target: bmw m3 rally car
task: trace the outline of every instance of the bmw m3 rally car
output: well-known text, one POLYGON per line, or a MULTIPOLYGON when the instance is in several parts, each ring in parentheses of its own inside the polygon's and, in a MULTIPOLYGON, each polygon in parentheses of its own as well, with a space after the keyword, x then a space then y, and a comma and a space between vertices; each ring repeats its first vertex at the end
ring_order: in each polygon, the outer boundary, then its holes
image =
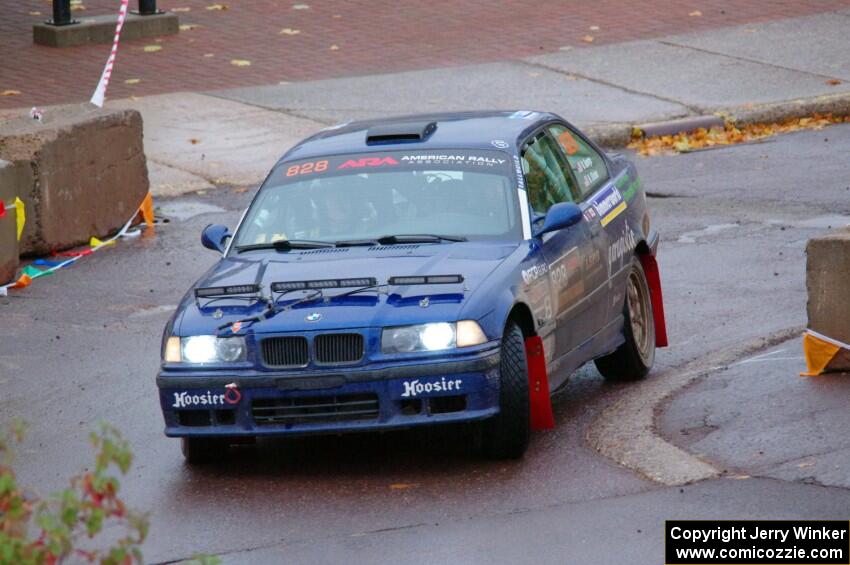
POLYGON ((592 359, 605 378, 627 380, 644 378, 652 366, 656 347, 667 345, 656 253, 659 237, 648 216, 645 195, 634 166, 621 155, 608 155, 558 115, 533 111, 435 114, 350 123, 328 128, 293 147, 276 163, 233 232, 214 224, 203 231, 202 244, 223 256, 188 292, 165 328, 158 385, 167 436, 182 438, 183 454, 192 463, 222 455, 229 444, 262 436, 380 430, 455 422, 478 422, 482 450, 491 457, 520 457, 529 443, 530 430, 553 426, 549 393, 561 388, 576 369, 592 359))

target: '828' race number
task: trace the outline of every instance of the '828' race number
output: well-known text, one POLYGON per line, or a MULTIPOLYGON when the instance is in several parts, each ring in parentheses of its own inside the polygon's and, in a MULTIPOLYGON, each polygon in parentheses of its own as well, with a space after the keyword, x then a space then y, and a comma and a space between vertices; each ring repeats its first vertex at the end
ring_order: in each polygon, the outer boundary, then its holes
POLYGON ((299 165, 292 165, 287 169, 286 176, 289 177, 303 175, 317 172, 323 172, 327 170, 328 164, 328 160, 321 160, 319 161, 303 163, 299 165))

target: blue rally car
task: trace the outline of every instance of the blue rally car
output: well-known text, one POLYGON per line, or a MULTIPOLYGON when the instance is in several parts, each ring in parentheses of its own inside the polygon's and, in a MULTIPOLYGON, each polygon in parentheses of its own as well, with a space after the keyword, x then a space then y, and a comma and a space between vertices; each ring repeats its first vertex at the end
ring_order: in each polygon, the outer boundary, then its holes
POLYGON ((223 256, 186 295, 165 328, 158 385, 167 436, 181 438, 186 460, 198 463, 222 455, 230 444, 262 436, 382 430, 455 422, 477 422, 482 450, 491 457, 520 457, 528 446, 530 430, 553 426, 549 393, 561 388, 576 369, 592 359, 605 378, 627 380, 644 378, 652 366, 656 347, 667 345, 656 253, 658 241, 634 165, 618 154, 609 156, 558 115, 529 111, 497 111, 425 115, 349 123, 325 129, 292 148, 272 169, 233 233, 220 224, 206 227, 201 242, 223 256))

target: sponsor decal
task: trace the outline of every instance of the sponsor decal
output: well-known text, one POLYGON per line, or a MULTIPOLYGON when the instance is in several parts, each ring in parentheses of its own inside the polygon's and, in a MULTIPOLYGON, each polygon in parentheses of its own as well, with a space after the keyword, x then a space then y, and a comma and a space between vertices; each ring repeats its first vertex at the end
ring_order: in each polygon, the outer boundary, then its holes
POLYGON ((225 386, 225 392, 222 394, 214 393, 208 389, 206 392, 196 392, 182 391, 173 393, 174 399, 172 404, 172 408, 210 407, 230 405, 234 405, 239 403, 242 397, 240 392, 236 383, 231 383, 225 386))
POLYGON ((525 190, 524 177, 521 162, 519 156, 513 155, 514 167, 517 179, 517 185, 520 190, 525 190))
POLYGON ((215 394, 208 390, 204 393, 192 393, 185 391, 173 393, 174 397, 173 408, 181 408, 203 406, 220 406, 225 404, 225 394, 215 394))
POLYGON ((546 274, 548 270, 548 266, 545 264, 537 264, 539 265, 534 265, 529 268, 522 271, 522 277, 525 283, 529 285, 538 279, 546 274))
POLYGON ((349 159, 337 167, 337 169, 375 167, 387 165, 397 165, 398 163, 393 157, 388 156, 386 157, 368 157, 357 159, 349 159))
POLYGON ((450 392, 457 392, 462 389, 463 379, 454 379, 443 377, 438 380, 428 380, 424 381, 417 379, 402 382, 404 389, 401 395, 404 398, 412 398, 433 393, 450 392))
POLYGON ((583 215, 586 221, 591 221, 597 218, 598 214, 596 213, 596 209, 591 204, 583 211, 583 215))
POLYGON ((628 254, 635 248, 637 243, 632 229, 627 220, 619 238, 609 245, 608 254, 609 274, 615 263, 619 264, 624 256, 628 254))
POLYGON ((624 211, 627 206, 619 190, 612 185, 595 196, 592 201, 592 205, 600 219, 601 226, 605 226, 612 221, 624 211))
POLYGON ((491 145, 499 149, 505 149, 509 147, 509 145, 506 141, 499 139, 495 139, 491 141, 491 145))
POLYGON ((242 328, 242 321, 235 321, 231 326, 231 330, 234 334, 239 332, 242 328))
POLYGON ((401 162, 416 164, 457 164, 459 163, 471 165, 481 165, 488 166, 501 165, 506 163, 506 159, 475 155, 428 154, 413 154, 411 155, 405 155, 401 157, 401 162))

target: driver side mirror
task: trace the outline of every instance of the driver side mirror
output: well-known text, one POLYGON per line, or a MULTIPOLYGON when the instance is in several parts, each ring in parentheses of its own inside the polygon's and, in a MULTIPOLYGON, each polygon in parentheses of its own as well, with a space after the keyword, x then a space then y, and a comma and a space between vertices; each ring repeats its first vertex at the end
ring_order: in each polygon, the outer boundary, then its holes
POLYGON ((228 228, 226 226, 217 224, 210 224, 205 227, 201 234, 201 243, 205 248, 217 251, 223 253, 226 247, 226 241, 231 235, 228 228))
POLYGON ((546 233, 568 228, 578 223, 582 218, 582 213, 581 209, 577 204, 570 202, 563 202, 552 205, 549 209, 543 222, 543 226, 536 232, 535 237, 539 237, 546 233))

